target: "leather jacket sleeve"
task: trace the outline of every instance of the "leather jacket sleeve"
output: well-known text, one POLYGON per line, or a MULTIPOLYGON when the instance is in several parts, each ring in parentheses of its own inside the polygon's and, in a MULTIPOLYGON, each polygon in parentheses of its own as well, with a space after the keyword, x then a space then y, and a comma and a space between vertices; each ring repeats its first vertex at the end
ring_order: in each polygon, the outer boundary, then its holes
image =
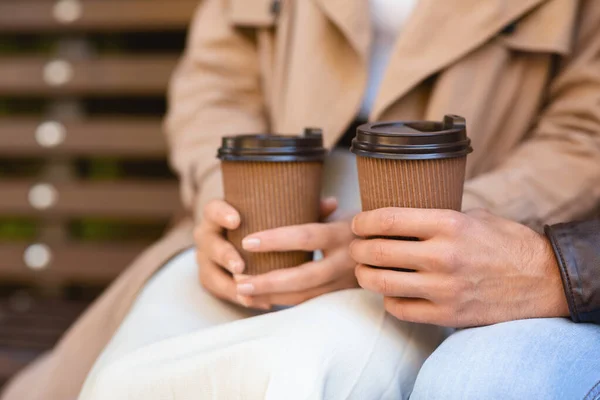
POLYGON ((600 324, 600 219, 587 220, 589 221, 560 224, 545 227, 545 232, 551 243, 559 266, 571 317, 574 322, 587 322, 600 324))

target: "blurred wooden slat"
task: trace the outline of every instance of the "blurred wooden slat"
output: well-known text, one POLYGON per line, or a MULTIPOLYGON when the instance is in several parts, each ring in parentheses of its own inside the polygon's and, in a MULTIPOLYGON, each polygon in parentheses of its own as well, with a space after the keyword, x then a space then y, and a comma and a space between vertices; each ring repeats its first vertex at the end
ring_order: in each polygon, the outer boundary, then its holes
POLYGON ((32 361, 42 353, 40 351, 17 349, 5 347, 0 347, 0 388, 4 381, 5 381, 32 361))
POLYGON ((92 59, 70 61, 64 59, 71 71, 66 73, 61 66, 54 68, 47 68, 53 62, 56 67, 56 60, 49 60, 45 58, 32 56, 10 57, 4 56, 0 58, 0 95, 9 96, 49 96, 84 95, 128 95, 132 96, 155 95, 164 95, 172 72, 177 62, 177 57, 169 55, 156 55, 117 56, 113 55, 92 59), (57 79, 64 84, 49 83, 52 79, 57 79))
POLYGON ((69 22, 65 20, 61 23, 56 17, 55 1, 49 0, 1 0, 0 5, 0 32, 4 32, 89 31, 147 31, 177 29, 186 26, 191 19, 195 9, 201 0, 80 0, 81 12, 80 17, 69 22))
POLYGON ((70 301, 45 297, 37 297, 26 295, 26 306, 14 301, 14 296, 0 298, 0 385, 9 378, 55 344, 66 330, 84 310, 88 303, 79 301, 70 301))
POLYGON ((46 326, 32 317, 25 326, 17 326, 9 321, 0 329, 0 344, 3 346, 36 349, 44 350, 53 346, 68 326, 56 325, 52 325, 46 326))
POLYGON ((37 184, 32 182, 12 181, 0 182, 0 215, 25 216, 43 215, 48 216, 68 216, 146 218, 168 218, 174 215, 180 208, 177 184, 171 181, 165 182, 152 181, 148 182, 133 181, 105 182, 79 182, 56 184, 52 184, 57 193, 57 199, 54 205, 42 210, 38 210, 31 205, 29 201, 30 190, 37 184))
POLYGON ((37 156, 42 157, 50 155, 93 156, 164 158, 167 152, 160 119, 119 119, 111 118, 77 121, 60 121, 66 132, 64 142, 50 148, 41 146, 36 139, 36 131, 43 121, 21 118, 0 118, 0 156, 37 156))
POLYGON ((27 267, 24 261, 24 253, 28 246, 27 244, 0 244, 0 281, 17 282, 27 282, 44 281, 49 279, 66 283, 71 282, 90 284, 105 284, 111 281, 135 259, 148 246, 144 244, 113 244, 83 243, 62 243, 56 244, 48 243, 47 245, 51 252, 51 263, 43 270, 33 270, 27 267))
POLYGON ((16 329, 15 332, 10 334, 11 336, 4 337, 0 328, 0 343, 2 343, 6 346, 12 348, 22 348, 44 350, 52 347, 55 343, 54 337, 56 336, 60 337, 60 333, 58 330, 53 336, 45 336, 41 334, 35 335, 28 335, 16 329))

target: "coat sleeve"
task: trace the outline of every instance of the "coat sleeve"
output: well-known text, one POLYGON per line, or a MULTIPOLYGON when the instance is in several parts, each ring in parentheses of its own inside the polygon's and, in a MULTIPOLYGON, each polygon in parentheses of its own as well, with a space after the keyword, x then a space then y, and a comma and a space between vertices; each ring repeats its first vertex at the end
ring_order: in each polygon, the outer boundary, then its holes
POLYGON ((495 170, 466 182, 463 209, 483 207, 501 216, 527 224, 539 230, 544 224, 571 220, 588 213, 599 203, 600 197, 600 3, 596 0, 583 0, 580 6, 580 19, 572 53, 561 66, 558 74, 550 86, 548 103, 531 133, 530 138, 495 170))
POLYGON ((169 108, 165 124, 165 130, 170 148, 170 161, 180 178, 182 195, 185 206, 199 216, 204 202, 221 195, 220 175, 216 155, 222 135, 264 131, 267 124, 260 81, 259 59, 255 41, 249 33, 237 30, 228 22, 227 0, 203 0, 194 17, 185 52, 171 80, 168 99, 169 108))
POLYGON ((545 232, 551 243, 559 266, 571 317, 574 322, 586 322, 600 324, 600 219, 554 225, 545 227, 545 232))

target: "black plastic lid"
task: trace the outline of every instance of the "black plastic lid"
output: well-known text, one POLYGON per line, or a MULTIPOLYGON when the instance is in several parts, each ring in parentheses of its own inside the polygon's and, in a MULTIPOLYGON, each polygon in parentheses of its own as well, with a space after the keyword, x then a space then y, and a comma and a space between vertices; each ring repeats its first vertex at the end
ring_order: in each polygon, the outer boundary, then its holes
POLYGON ((323 161, 326 153, 323 143, 322 130, 315 128, 305 128, 303 135, 295 136, 288 136, 276 134, 254 134, 230 136, 222 138, 222 145, 218 152, 218 158, 224 161, 249 161, 272 162, 311 161, 323 161))
POLYGON ((358 127, 356 136, 352 142, 351 151, 359 156, 376 158, 406 160, 435 159, 459 157, 464 156, 472 152, 470 140, 467 136, 465 119, 459 116, 451 115, 445 115, 443 122, 421 121, 397 122, 382 122, 365 124, 358 127))

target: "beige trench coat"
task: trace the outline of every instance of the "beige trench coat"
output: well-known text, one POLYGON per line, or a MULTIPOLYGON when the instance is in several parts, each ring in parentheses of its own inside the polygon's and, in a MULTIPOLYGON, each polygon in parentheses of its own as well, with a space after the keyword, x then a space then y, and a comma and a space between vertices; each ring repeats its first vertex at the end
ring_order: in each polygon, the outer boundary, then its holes
MULTIPOLYGON (((446 112, 465 116, 475 152, 469 157, 464 208, 485 207, 500 215, 538 227, 544 223, 572 219, 594 210, 600 198, 600 0, 420 0, 396 45, 371 114, 370 120, 413 119, 440 119, 446 112)), ((171 109, 166 123, 172 163, 181 176, 183 197, 186 205, 197 211, 209 198, 219 196, 221 185, 215 153, 222 134, 270 131, 295 134, 307 125, 324 127, 326 144, 331 148, 358 112, 366 84, 370 37, 368 0, 282 0, 279 14, 272 11, 272 0, 204 0, 195 16, 186 53, 173 79, 170 94, 171 109)), ((21 374, 5 394, 4 400, 74 400, 92 364, 119 325, 147 279, 177 251, 191 245, 191 219, 175 228, 168 236, 142 255, 107 291, 66 334, 53 352, 21 374)))

